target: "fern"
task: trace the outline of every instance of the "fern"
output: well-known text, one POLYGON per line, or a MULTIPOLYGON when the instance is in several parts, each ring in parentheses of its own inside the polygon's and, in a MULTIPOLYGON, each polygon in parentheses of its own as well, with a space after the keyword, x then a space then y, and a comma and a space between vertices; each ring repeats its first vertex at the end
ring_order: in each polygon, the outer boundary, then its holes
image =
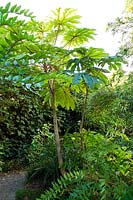
POLYGON ((68 189, 70 185, 70 184, 77 183, 78 181, 83 179, 84 175, 83 171, 73 171, 75 172, 71 172, 64 175, 64 176, 57 180, 57 182, 53 183, 53 186, 43 194, 42 194, 40 198, 36 199, 39 200, 51 200, 59 198, 60 196, 64 194, 67 189, 68 191, 68 189))
POLYGON ((72 190, 72 193, 71 191, 68 199, 69 200, 84 200, 82 199, 87 200, 89 200, 91 196, 91 191, 90 193, 91 187, 90 189, 91 183, 85 183, 81 185, 80 183, 79 187, 76 187, 76 188, 72 190))

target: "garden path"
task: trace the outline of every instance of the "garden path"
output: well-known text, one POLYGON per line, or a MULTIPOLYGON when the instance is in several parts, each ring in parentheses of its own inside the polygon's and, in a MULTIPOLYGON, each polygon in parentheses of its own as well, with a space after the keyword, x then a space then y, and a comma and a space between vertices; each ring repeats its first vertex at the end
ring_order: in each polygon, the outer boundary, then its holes
POLYGON ((23 171, 13 171, 15 172, 4 173, 0 173, 0 200, 15 200, 15 194, 17 190, 23 187, 26 179, 26 175, 24 174, 27 174, 23 171))

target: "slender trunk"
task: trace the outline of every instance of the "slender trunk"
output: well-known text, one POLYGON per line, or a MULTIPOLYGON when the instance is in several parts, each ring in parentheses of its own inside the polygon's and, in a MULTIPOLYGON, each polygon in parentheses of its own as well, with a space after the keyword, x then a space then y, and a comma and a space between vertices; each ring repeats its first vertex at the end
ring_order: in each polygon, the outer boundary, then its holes
POLYGON ((85 97, 83 103, 82 109, 82 113, 80 125, 80 138, 81 150, 84 150, 84 146, 83 135, 83 130, 85 115, 86 107, 87 103, 88 91, 88 86, 86 86, 86 90, 85 97))
POLYGON ((59 131, 58 125, 57 114, 55 102, 55 87, 54 80, 49 80, 50 93, 51 97, 51 105, 53 113, 53 117, 54 131, 56 143, 57 153, 59 168, 62 175, 66 174, 65 173, 65 170, 63 166, 63 162, 62 153, 60 140, 59 131))

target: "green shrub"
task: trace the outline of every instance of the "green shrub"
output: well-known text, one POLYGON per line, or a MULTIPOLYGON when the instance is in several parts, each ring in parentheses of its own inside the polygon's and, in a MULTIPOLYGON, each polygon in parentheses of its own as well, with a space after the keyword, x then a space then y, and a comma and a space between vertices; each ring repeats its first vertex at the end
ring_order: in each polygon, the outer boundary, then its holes
POLYGON ((55 182, 50 189, 46 191, 42 194, 40 198, 37 198, 37 200, 52 200, 57 199, 62 200, 97 200, 105 200, 109 199, 113 200, 120 199, 126 194, 126 190, 128 189, 128 186, 117 179, 117 177, 113 176, 114 180, 110 184, 110 182, 107 178, 105 179, 96 175, 91 176, 92 174, 87 173, 87 171, 76 171, 66 174, 55 182))
POLYGON ((34 180, 39 181, 45 186, 43 187, 47 187, 52 184, 51 183, 51 182, 56 180, 59 175, 57 158, 56 149, 55 143, 54 134, 49 131, 50 127, 50 126, 45 124, 42 129, 42 130, 37 133, 34 137, 32 141, 31 145, 28 152, 28 157, 30 166, 28 170, 28 181, 32 181, 34 180))
POLYGON ((71 191, 74 185, 78 183, 80 183, 84 176, 84 173, 81 171, 77 172, 79 171, 73 171, 75 172, 71 172, 64 175, 64 176, 57 180, 57 182, 53 183, 51 188, 49 190, 45 191, 45 194, 42 194, 40 199, 39 197, 37 200, 44 200, 61 199, 67 199, 68 195, 71 191))
POLYGON ((71 134, 67 133, 69 134, 65 134, 63 138, 63 156, 65 169, 69 172, 73 171, 74 170, 82 169, 83 165, 83 158, 80 143, 80 135, 79 133, 75 133, 71 134))
POLYGON ((93 130, 100 132, 105 135, 107 135, 110 137, 117 137, 118 142, 119 138, 121 143, 120 134, 125 134, 130 137, 132 136, 133 128, 133 114, 132 116, 133 110, 133 106, 132 87, 133 79, 132 72, 130 75, 126 76, 120 74, 120 72, 118 72, 114 75, 113 80, 110 80, 110 82, 108 86, 103 86, 93 93, 89 95, 88 101, 88 105, 86 115, 86 126, 87 126, 93 130))
POLYGON ((128 189, 125 195, 121 200, 132 200, 133 198, 133 185, 131 185, 128 189))
POLYGON ((2 156, 3 161, 4 160, 9 161, 13 159, 20 159, 23 157, 24 162, 27 162, 26 156, 27 154, 27 149, 28 149, 33 137, 39 129, 41 129, 44 123, 51 120, 50 108, 43 104, 43 99, 41 98, 36 94, 30 91, 26 91, 22 86, 15 86, 12 81, 3 80, 1 81, 0 90, 0 143, 3 145, 4 153, 2 156))
POLYGON ((78 133, 68 135, 64 137, 64 149, 67 150, 64 154, 65 155, 64 160, 66 168, 70 172, 59 179, 53 184, 53 186, 46 191, 44 193, 38 200, 50 200, 57 199, 63 200, 67 199, 72 200, 83 200, 81 199, 92 200, 104 200, 109 199, 116 200, 123 198, 126 194, 130 186, 133 182, 132 171, 133 173, 133 157, 132 152, 125 148, 123 148, 119 145, 115 143, 108 138, 94 132, 87 131, 83 130, 84 138, 85 149, 81 152, 80 143, 80 134, 78 133), (77 168, 82 170, 72 172, 77 168), (84 163, 81 166, 81 160, 84 163))
POLYGON ((19 189, 16 193, 16 195, 15 200, 36 200, 36 198, 40 196, 42 192, 42 189, 28 189, 24 188, 26 189, 19 189))

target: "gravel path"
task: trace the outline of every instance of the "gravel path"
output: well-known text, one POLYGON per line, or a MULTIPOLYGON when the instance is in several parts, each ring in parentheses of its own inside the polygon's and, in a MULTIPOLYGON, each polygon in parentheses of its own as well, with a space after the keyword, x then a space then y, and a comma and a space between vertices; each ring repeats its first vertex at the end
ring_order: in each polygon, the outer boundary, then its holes
POLYGON ((15 200, 15 193, 17 189, 18 191, 18 189, 23 187, 26 179, 25 172, 21 171, 18 172, 14 171, 16 172, 6 173, 0 173, 0 200, 15 200))

